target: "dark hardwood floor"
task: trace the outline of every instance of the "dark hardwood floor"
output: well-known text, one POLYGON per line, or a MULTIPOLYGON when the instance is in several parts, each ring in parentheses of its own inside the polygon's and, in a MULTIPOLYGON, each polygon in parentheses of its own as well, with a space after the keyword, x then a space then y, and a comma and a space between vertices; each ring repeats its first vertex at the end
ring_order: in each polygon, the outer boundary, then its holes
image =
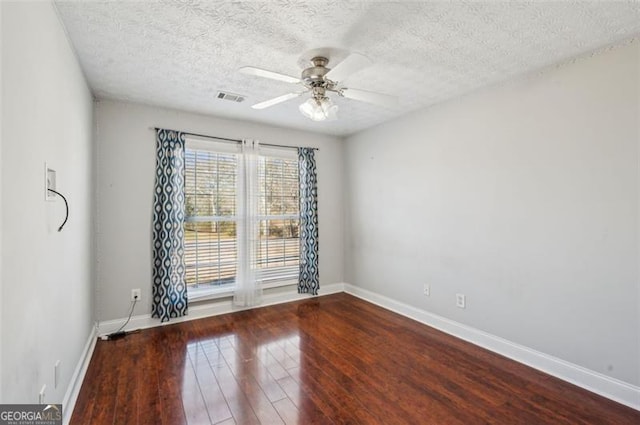
POLYGON ((337 294, 145 330, 114 341, 98 341, 71 422, 78 424, 340 424, 640 424, 640 413, 547 375, 346 294, 337 294))

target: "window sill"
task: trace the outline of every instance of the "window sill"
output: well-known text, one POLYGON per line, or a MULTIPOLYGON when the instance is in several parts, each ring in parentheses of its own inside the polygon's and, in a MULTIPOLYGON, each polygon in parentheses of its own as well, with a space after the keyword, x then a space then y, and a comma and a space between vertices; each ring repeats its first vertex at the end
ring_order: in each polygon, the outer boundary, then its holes
POLYGON ((232 286, 226 286, 228 287, 216 288, 188 288, 187 290, 188 302, 196 302, 229 297, 233 297, 234 287, 232 286))
MULTIPOLYGON (((233 297, 235 287, 230 285, 222 288, 188 288, 187 290, 189 303, 193 302, 197 302, 223 298, 233 297)), ((288 279, 290 280, 272 281, 262 284, 262 288, 263 290, 287 286, 297 285, 297 279, 288 279)))

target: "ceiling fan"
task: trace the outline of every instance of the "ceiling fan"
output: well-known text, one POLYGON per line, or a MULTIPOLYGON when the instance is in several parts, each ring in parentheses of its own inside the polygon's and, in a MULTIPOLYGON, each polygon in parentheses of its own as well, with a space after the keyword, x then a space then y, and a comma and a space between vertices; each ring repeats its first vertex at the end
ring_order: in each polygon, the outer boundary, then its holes
POLYGON ((328 93, 332 92, 346 98, 384 106, 393 106, 397 101, 396 97, 380 93, 346 87, 341 83, 352 74, 373 64, 370 59, 360 53, 352 53, 332 68, 328 67, 330 61, 329 57, 330 49, 318 49, 311 52, 311 57, 307 61, 312 65, 302 70, 300 78, 252 66, 246 66, 239 69, 240 73, 256 76, 302 85, 305 90, 293 92, 252 105, 253 109, 264 109, 301 96, 309 92, 312 96, 298 107, 301 113, 305 116, 315 121, 331 120, 336 118, 338 107, 329 98, 328 93))

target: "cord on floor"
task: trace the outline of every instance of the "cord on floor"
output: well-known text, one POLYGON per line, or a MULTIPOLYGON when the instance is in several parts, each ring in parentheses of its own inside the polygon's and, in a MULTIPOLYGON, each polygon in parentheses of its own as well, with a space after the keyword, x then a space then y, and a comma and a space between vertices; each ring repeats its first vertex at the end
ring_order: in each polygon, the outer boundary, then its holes
POLYGON ((138 300, 137 294, 132 302, 130 311, 127 319, 123 325, 116 331, 110 334, 101 337, 102 340, 113 340, 125 337, 128 333, 123 330, 130 321, 135 306, 138 300))

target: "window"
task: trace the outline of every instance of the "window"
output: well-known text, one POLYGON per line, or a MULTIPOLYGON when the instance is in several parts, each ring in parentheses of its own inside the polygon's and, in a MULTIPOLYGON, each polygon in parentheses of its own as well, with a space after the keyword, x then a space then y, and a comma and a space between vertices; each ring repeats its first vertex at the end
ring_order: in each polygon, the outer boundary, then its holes
POLYGON ((185 154, 185 252, 186 280, 188 287, 196 287, 207 285, 218 287, 235 283, 237 247, 236 241, 235 192, 237 162, 237 155, 228 153, 218 153, 202 150, 194 150, 187 148, 185 154))
POLYGON ((265 283, 273 280, 292 279, 297 278, 299 269, 299 206, 298 169, 297 159, 273 157, 261 157, 259 162, 258 177, 260 188, 259 214, 261 219, 260 224, 260 241, 257 262, 260 271, 259 276, 265 283))
MULTIPOLYGON (((237 264, 237 249, 236 230, 237 226, 236 189, 239 154, 235 145, 190 140, 186 142, 185 159, 185 251, 186 281, 192 298, 232 290, 235 283, 237 264)), ((259 240, 256 262, 258 269, 258 277, 263 283, 275 286, 288 283, 299 276, 299 208, 298 163, 295 153, 291 151, 260 149, 265 152, 258 162, 259 206, 259 240)))

